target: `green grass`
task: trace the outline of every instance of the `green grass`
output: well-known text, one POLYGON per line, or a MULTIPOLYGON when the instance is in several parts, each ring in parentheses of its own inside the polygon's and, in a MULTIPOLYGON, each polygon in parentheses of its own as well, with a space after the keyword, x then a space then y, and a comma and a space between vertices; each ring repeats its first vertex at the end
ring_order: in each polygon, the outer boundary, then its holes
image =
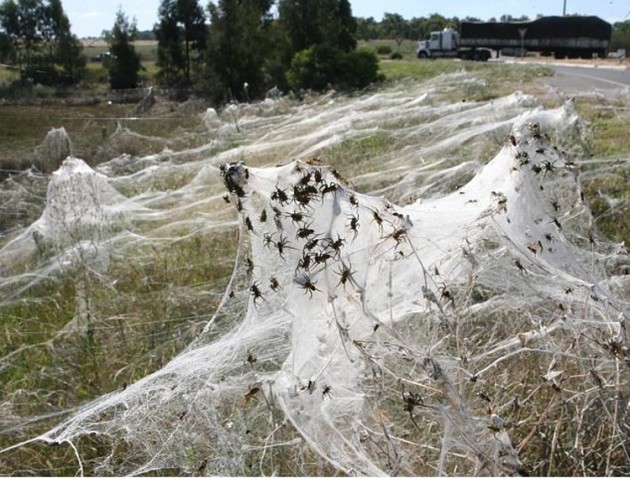
MULTIPOLYGON (((23 169, 29 162, 29 158, 51 129, 63 126, 68 133, 73 143, 74 155, 93 165, 100 161, 99 152, 119 123, 140 135, 163 138, 172 140, 171 148, 178 149, 192 146, 190 139, 182 142, 181 129, 190 129, 199 125, 198 118, 194 115, 178 112, 175 108, 165 107, 152 114, 130 118, 134 110, 135 104, 114 103, 109 104, 103 101, 92 105, 68 106, 61 103, 36 105, 10 105, 0 106, 0 169, 9 170, 23 169)), ((132 155, 158 153, 163 149, 164 143, 146 141, 146 142, 124 146, 117 154, 127 153, 132 155)), ((0 178, 5 177, 0 170, 0 178)))
POLYGON ((615 164, 613 160, 630 155, 630 137, 627 132, 630 121, 630 111, 626 105, 618 102, 584 97, 575 99, 576 110, 593 126, 593 142, 592 157, 610 160, 587 165, 583 167, 582 183, 585 195, 595 219, 597 228, 609 239, 630 244, 630 164, 623 162, 615 164))
POLYGON ((4 66, 0 66, 0 85, 4 84, 8 84, 15 80, 19 79, 19 73, 17 69, 4 66))
MULTIPOLYGON (((140 56, 142 62, 155 62, 157 59, 157 41, 135 41, 134 46, 135 50, 140 56)), ((109 50, 109 45, 105 42, 101 40, 85 40, 83 44, 83 52, 89 60, 92 57, 109 50)))
POLYGON ((513 93, 516 89, 524 89, 537 78, 552 75, 552 70, 548 67, 537 65, 510 65, 499 63, 494 63, 463 61, 451 59, 419 60, 414 58, 410 60, 380 60, 380 71, 387 80, 394 81, 405 79, 414 79, 420 81, 424 81, 440 75, 464 71, 484 81, 486 87, 475 94, 469 99, 484 100, 490 99, 513 93))
MULTIPOLYGON (((403 58, 408 60, 416 58, 417 42, 405 39, 399 46, 394 39, 373 39, 375 40, 359 41, 357 46, 360 48, 365 48, 370 49, 376 52, 379 47, 386 46, 390 48, 393 53, 397 52, 403 55, 403 58)), ((384 58, 387 56, 383 56, 380 58, 384 58)))
POLYGON ((0 167, 4 169, 21 169, 29 162, 28 158, 43 140, 52 128, 64 127, 72 139, 76 155, 88 160, 95 154, 99 145, 103 143, 104 136, 112 133, 116 126, 116 118, 124 117, 130 109, 129 105, 100 103, 96 105, 71 107, 60 104, 38 105, 10 105, 0 106, 0 163, 0 167))
POLYGON ((597 157, 617 157, 630 153, 630 137, 627 133, 630 120, 630 111, 627 106, 618 102, 585 97, 574 99, 577 111, 588 121, 592 124, 594 137, 593 149, 592 154, 597 157))

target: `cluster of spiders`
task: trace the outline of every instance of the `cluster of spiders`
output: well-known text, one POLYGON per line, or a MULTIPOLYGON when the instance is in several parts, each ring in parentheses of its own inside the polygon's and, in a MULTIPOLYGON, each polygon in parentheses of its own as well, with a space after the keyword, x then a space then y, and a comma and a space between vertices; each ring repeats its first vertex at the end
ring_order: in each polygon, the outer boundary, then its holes
MULTIPOLYGON (((391 204, 385 203, 384 209, 361 207, 357 195, 347 190, 343 183, 343 179, 335 170, 322 167, 318 161, 312 159, 305 164, 297 161, 291 172, 293 177, 290 183, 283 186, 276 184, 269 194, 269 203, 258 215, 247 214, 245 204, 248 199, 245 189, 249 176, 249 170, 240 162, 220 167, 225 187, 235 198, 237 209, 241 213, 243 224, 249 233, 260 238, 264 248, 277 254, 281 261, 287 262, 289 251, 297 251, 295 267, 293 281, 298 287, 311 297, 318 291, 316 276, 335 262, 337 266, 329 270, 338 277, 335 287, 362 289, 355 277, 355 271, 349 259, 342 259, 342 250, 360 235, 360 217, 368 216, 370 223, 378 228, 382 239, 394 241, 395 250, 405 240, 407 232, 412 225, 410 219, 395 211, 391 204), (318 232, 317 219, 313 213, 315 201, 322 202, 332 198, 332 204, 344 202, 349 206, 345 222, 345 234, 326 231, 318 232)), ((249 291, 255 305, 265 301, 265 289, 277 292, 281 287, 279 279, 273 275, 268 278, 268 286, 262 278, 252 282, 249 291)), ((249 270, 253 271, 253 263, 249 270)))
MULTIPOLYGON (((527 126, 531 133, 531 137, 519 140, 513 135, 508 136, 509 142, 516 148, 515 157, 518 164, 511 169, 516 170, 522 167, 527 167, 532 172, 534 177, 544 179, 548 176, 564 175, 569 174, 576 176, 578 174, 576 163, 566 157, 566 152, 561 151, 555 146, 549 147, 550 137, 545 134, 541 134, 539 124, 533 123, 527 126), (528 144, 535 148, 533 153, 529 153, 521 148, 528 144)), ((551 198, 546 201, 549 206, 549 219, 540 217, 534 220, 535 225, 547 223, 549 228, 542 236, 530 242, 526 246, 527 250, 534 256, 554 252, 553 242, 554 238, 553 231, 561 232, 564 226, 558 216, 563 213, 560 200, 551 193, 551 198)), ((497 204, 501 211, 505 212, 507 201, 503 195, 496 194, 497 204)), ((513 264, 521 273, 528 272, 521 260, 516 259, 513 264)), ((583 204, 585 199, 583 190, 579 190, 580 200, 583 204)), ((544 185, 539 181, 539 191, 545 191, 544 185)), ((592 245, 595 240, 589 232, 589 240, 592 245)))
MULTIPOLYGON (((288 250, 301 250, 298 257, 293 280, 304 292, 312 296, 314 292, 319 291, 313 278, 317 273, 324 269, 331 260, 339 260, 346 241, 339 235, 335 238, 316 232, 312 212, 314 206, 313 201, 324 201, 327 196, 331 197, 342 193, 343 188, 339 182, 342 178, 333 170, 332 175, 335 179, 330 179, 321 167, 311 164, 296 163, 292 173, 297 179, 284 189, 277 184, 270 194, 270 214, 263 208, 258 221, 262 226, 272 216, 276 227, 262 233, 262 245, 270 251, 276 251, 280 259, 286 262, 288 250)), ((238 201, 242 198, 240 186, 230 173, 231 167, 222 170, 227 190, 238 196, 238 201)), ((350 266, 343 263, 338 272, 340 279, 339 284, 345 285, 353 282, 353 272, 350 266)), ((250 285, 250 291, 254 304, 265 300, 262 284, 255 281, 250 285)), ((244 215, 243 222, 249 232, 258 235, 257 228, 250 217, 244 215)), ((269 276, 269 289, 276 292, 281 286, 276 276, 269 276)), ((351 195, 351 201, 358 206, 357 196, 351 195)))
MULTIPOLYGON (((556 171, 556 161, 546 159, 539 161, 534 160, 534 156, 544 155, 547 151, 547 147, 542 144, 542 139, 549 143, 549 137, 540 133, 540 129, 538 123, 532 123, 527 126, 531 133, 531 138, 538 143, 533 158, 525 151, 521 149, 522 144, 516 138, 513 134, 509 135, 509 141, 517 150, 515 156, 518 166, 512 169, 517 169, 520 167, 529 166, 532 172, 536 175, 543 173, 543 177, 548 174, 553 175, 556 171)), ((566 167, 571 165, 567 162, 566 167)), ((552 148, 557 151, 557 148, 552 148)))

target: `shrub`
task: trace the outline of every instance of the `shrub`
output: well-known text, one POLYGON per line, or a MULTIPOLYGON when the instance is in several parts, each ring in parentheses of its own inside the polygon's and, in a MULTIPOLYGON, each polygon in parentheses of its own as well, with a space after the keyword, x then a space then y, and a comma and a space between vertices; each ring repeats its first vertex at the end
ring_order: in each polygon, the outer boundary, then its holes
POLYGON ((395 60, 399 60, 403 58, 402 54, 398 52, 395 52, 390 55, 390 59, 395 60))
POLYGON ((372 83, 382 79, 378 72, 378 58, 374 52, 364 49, 347 52, 325 45, 316 45, 310 48, 297 53, 292 60, 290 69, 287 73, 287 82, 292 89, 309 89, 317 91, 321 91, 331 86, 340 89, 362 88, 372 83))
POLYGON ((376 52, 379 55, 390 55, 392 52, 392 50, 390 46, 388 45, 381 45, 377 47, 376 52))
POLYGON ((377 56, 371 51, 364 49, 360 49, 345 54, 345 67, 342 72, 347 87, 352 88, 363 88, 374 82, 383 81, 383 76, 378 73, 379 67, 379 61, 377 56))

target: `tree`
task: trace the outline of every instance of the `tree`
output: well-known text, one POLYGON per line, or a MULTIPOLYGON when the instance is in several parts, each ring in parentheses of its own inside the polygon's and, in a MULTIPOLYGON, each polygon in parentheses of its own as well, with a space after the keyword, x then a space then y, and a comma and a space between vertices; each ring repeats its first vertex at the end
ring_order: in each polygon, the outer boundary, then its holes
POLYGON ((385 36, 385 38, 396 38, 397 36, 401 36, 405 37, 408 28, 408 24, 402 16, 398 14, 384 13, 384 15, 381 23, 382 25, 382 32, 385 36))
POLYGON ((246 2, 239 0, 219 0, 218 4, 209 3, 210 21, 206 62, 206 78, 204 89, 216 103, 221 103, 234 99, 247 101, 252 98, 259 97, 265 92, 269 85, 270 78, 265 68, 273 50, 270 40, 271 19, 268 13, 272 3, 270 0, 253 0, 246 2))
POLYGON ((172 0, 163 0, 159 7, 158 14, 159 23, 155 25, 154 30, 158 41, 157 56, 157 65, 159 68, 158 77, 168 85, 172 85, 178 82, 183 70, 184 61, 181 46, 179 40, 179 33, 176 6, 176 2, 172 0))
POLYGON ((291 67, 287 73, 289 84, 294 90, 301 89, 310 89, 321 92, 330 86, 341 89, 352 89, 365 87, 372 83, 381 79, 378 73, 378 59, 373 52, 361 49, 348 52, 330 46, 326 44, 320 44, 301 51, 294 56, 291 67))
POLYGON ((336 46, 342 50, 347 52, 355 49, 357 44, 356 38, 357 24, 355 19, 352 15, 351 6, 348 0, 339 0, 337 4, 337 11, 331 10, 335 13, 335 18, 328 22, 329 26, 333 29, 329 34, 332 38, 336 37, 336 46))
MULTIPOLYGON (((309 83, 308 81, 296 80, 296 78, 305 78, 300 71, 312 71, 319 79, 312 84, 318 85, 332 83, 337 83, 340 77, 337 71, 339 65, 351 63, 340 60, 344 56, 339 53, 345 53, 352 52, 356 47, 357 22, 352 15, 350 3, 346 0, 280 0, 278 6, 278 25, 287 40, 283 57, 285 70, 292 69, 289 80, 290 85, 294 85, 309 83), (294 63, 296 55, 308 49, 309 51, 300 56, 296 63, 294 63)), ((347 83, 344 78, 343 84, 347 83)))
POLYGON ((0 6, 0 36, 2 48, 2 60, 16 64, 22 69, 22 58, 19 47, 20 43, 20 18, 18 6, 13 0, 5 0, 0 6))
POLYGON ((4 0, 0 6, 0 54, 3 60, 16 64, 24 76, 28 76, 39 82, 50 84, 62 82, 78 82, 84 74, 85 58, 82 54, 82 47, 79 41, 70 31, 70 22, 65 14, 60 0, 48 0, 47 5, 41 0, 4 0))
POLYGON ((196 0, 162 0, 158 12, 159 23, 153 28, 158 40, 158 65, 160 69, 160 76, 165 79, 167 84, 182 82, 189 86, 192 82, 192 64, 198 58, 205 47, 207 33, 204 12, 196 0))
POLYGON ((317 44, 324 43, 319 26, 318 4, 320 0, 280 0, 278 7, 279 16, 278 16, 281 27, 287 36, 291 48, 290 57, 295 53, 317 44))
POLYGON ((47 21, 43 30, 43 35, 48 46, 51 63, 57 64, 62 68, 64 76, 68 82, 75 82, 84 76, 85 70, 86 59, 82 52, 83 48, 78 38, 71 33, 69 20, 64 11, 60 0, 49 0, 49 4, 45 8, 44 13, 47 21))
POLYGON ((32 64, 37 48, 41 45, 42 39, 40 32, 43 29, 42 24, 45 19, 43 3, 41 0, 18 0, 17 4, 14 0, 5 0, 0 6, 0 23, 6 44, 10 46, 10 55, 17 64, 21 71, 32 64))
MULTIPOLYGON (((321 91, 329 86, 342 89, 362 88, 379 79, 378 70, 378 58, 373 51, 356 51, 357 21, 353 16, 349 0, 280 0, 278 7, 279 17, 278 22, 288 41, 286 58, 290 58, 290 62, 287 66, 286 80, 293 89, 307 88, 321 91)), ((364 22, 363 27, 370 25, 364 22)))
POLYGON ((439 14, 434 13, 427 18, 425 22, 425 34, 429 34, 431 32, 440 31, 450 26, 457 26, 457 19, 449 19, 439 14))
POLYGON ((109 73, 110 85, 112 89, 120 89, 137 88, 139 81, 139 73, 141 65, 139 56, 132 43, 135 38, 137 30, 135 19, 131 21, 126 17, 123 11, 119 9, 116 14, 116 19, 111 33, 111 37, 109 47, 112 56, 109 63, 109 73))
POLYGON ((511 15, 507 14, 501 15, 501 16, 499 20, 501 22, 521 22, 528 21, 530 20, 528 16, 527 15, 523 15, 519 17, 515 17, 511 15))
POLYGON ((621 48, 626 49, 626 51, 630 53, 630 21, 625 21, 623 22, 617 22, 613 24, 610 46, 610 51, 615 51, 621 48))
POLYGON ((18 4, 19 26, 19 32, 20 40, 23 46, 23 53, 24 63, 27 65, 34 63, 34 56, 38 47, 42 43, 42 38, 40 33, 43 28, 43 22, 45 18, 43 3, 39 0, 19 0, 18 4))
POLYGON ((380 24, 372 17, 366 18, 355 18, 357 26, 356 37, 363 40, 368 40, 380 38, 380 32, 379 34, 380 24))
POLYGON ((324 44, 346 51, 350 51, 356 47, 356 41, 355 36, 357 28, 356 20, 352 16, 350 3, 346 0, 280 0, 278 7, 280 25, 287 36, 292 51, 290 55, 315 45, 324 44))

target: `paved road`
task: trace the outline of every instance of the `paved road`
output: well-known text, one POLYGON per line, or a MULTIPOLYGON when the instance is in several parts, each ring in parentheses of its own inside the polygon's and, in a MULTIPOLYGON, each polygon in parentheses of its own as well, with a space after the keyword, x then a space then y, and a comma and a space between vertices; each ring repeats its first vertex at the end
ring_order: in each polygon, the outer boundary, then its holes
POLYGON ((625 94, 630 94, 630 70, 614 68, 581 66, 576 66, 549 64, 556 72, 556 76, 543 78, 540 80, 568 94, 574 94, 594 91, 602 93, 606 95, 625 94))

